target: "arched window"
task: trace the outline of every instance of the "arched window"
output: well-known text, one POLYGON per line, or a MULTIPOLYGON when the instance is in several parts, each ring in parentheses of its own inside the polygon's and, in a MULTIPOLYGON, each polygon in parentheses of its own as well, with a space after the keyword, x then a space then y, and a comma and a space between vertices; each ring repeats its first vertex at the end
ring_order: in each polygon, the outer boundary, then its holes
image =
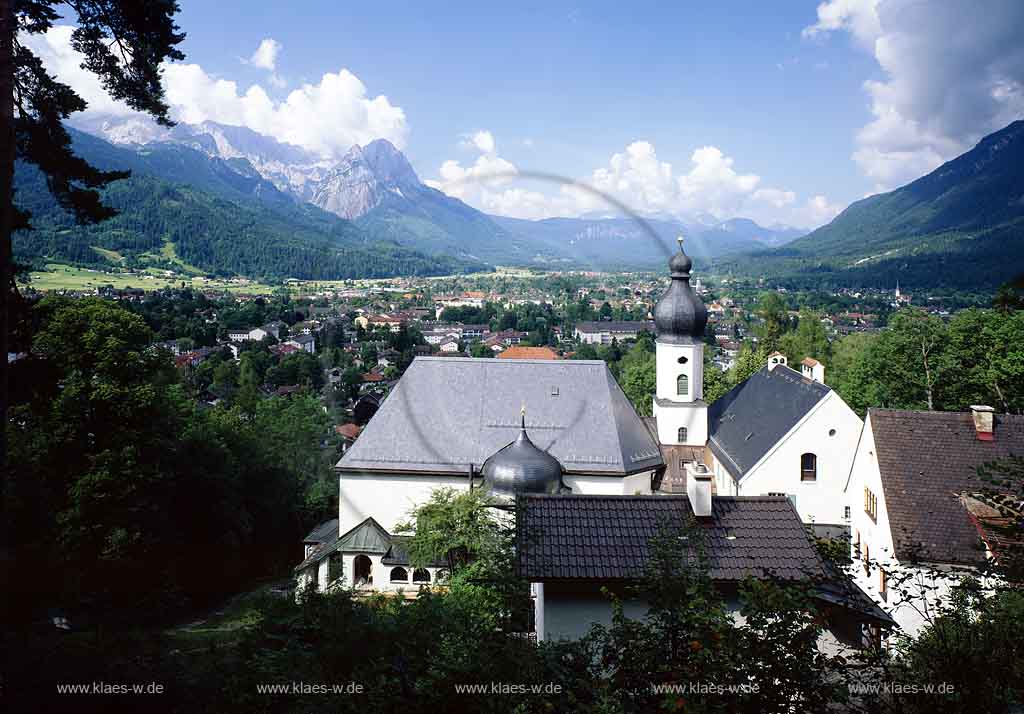
POLYGON ((372 584, 372 563, 367 555, 356 555, 354 562, 354 576, 353 581, 356 586, 372 584))
POLYGON ((431 579, 429 573, 426 569, 422 568, 418 568, 414 571, 413 578, 413 583, 429 583, 431 579))
POLYGON ((680 427, 678 430, 677 441, 681 443, 686 443, 687 439, 687 427, 680 427))
POLYGON ((689 390, 689 378, 687 374, 680 374, 677 379, 677 394, 680 396, 688 396, 689 390))
POLYGON ((816 481, 817 471, 817 458, 815 454, 811 453, 804 453, 801 457, 801 481, 808 482, 816 481))
POLYGON ((390 577, 390 582, 395 582, 408 583, 408 573, 406 569, 401 567, 396 567, 391 570, 390 577))

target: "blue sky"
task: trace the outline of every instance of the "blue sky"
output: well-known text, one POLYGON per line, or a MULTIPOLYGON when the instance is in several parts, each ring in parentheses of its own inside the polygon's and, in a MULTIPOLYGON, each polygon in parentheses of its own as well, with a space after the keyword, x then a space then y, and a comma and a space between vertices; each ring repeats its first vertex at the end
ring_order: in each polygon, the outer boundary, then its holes
POLYGON ((401 146, 423 179, 488 211, 528 217, 581 213, 598 208, 559 188, 509 180, 475 184, 473 176, 537 169, 589 181, 647 212, 732 214, 804 226, 825 222, 848 203, 870 193, 900 185, 968 148, 981 136, 1022 114, 1024 66, 1015 30, 1024 27, 1023 3, 1012 0, 983 0, 987 13, 959 0, 857 0, 677 3, 346 3, 306 0, 301 3, 183 0, 179 24, 189 35, 183 47, 189 69, 168 70, 169 94, 182 120, 210 119, 242 124, 336 158, 352 143, 383 135, 401 146))

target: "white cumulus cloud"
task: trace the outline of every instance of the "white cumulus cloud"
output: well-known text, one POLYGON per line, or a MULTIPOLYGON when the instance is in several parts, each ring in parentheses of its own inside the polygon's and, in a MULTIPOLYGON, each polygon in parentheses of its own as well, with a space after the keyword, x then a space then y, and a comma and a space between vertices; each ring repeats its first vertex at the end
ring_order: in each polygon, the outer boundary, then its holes
POLYGON ((479 130, 471 134, 466 135, 461 143, 464 148, 470 149, 474 149, 487 154, 493 154, 496 150, 496 144, 492 132, 485 130, 479 130))
POLYGON ((1019 0, 989 0, 981 5, 974 0, 945 0, 933 4, 912 0, 830 0, 818 6, 816 23, 804 29, 804 37, 823 37, 833 32, 847 32, 872 55, 885 75, 883 79, 864 82, 873 120, 858 131, 853 159, 876 184, 877 191, 892 188, 920 176, 966 150, 985 135, 1024 115, 1024 43, 1020 39, 1024 21, 1024 3, 1019 0))
POLYGON ((691 153, 689 165, 681 172, 660 158, 652 142, 640 140, 630 143, 623 151, 612 154, 606 166, 598 167, 578 182, 597 190, 597 194, 568 182, 548 191, 532 190, 521 185, 520 177, 530 178, 530 173, 492 152, 482 153, 474 163, 465 166, 457 160, 444 161, 439 170, 439 178, 429 184, 482 210, 504 216, 533 219, 561 216, 579 216, 590 212, 614 210, 604 195, 642 214, 666 214, 685 217, 707 212, 722 218, 740 216, 749 217, 763 224, 783 223, 801 227, 815 227, 832 219, 842 209, 821 195, 800 202, 795 192, 763 185, 758 175, 737 170, 734 159, 715 146, 702 146, 691 153))
MULTIPOLYGON (((196 63, 168 63, 163 66, 163 80, 173 119, 188 123, 198 123, 207 120, 246 127, 282 141, 298 145, 327 157, 340 156, 355 144, 365 144, 377 138, 386 138, 401 149, 405 144, 409 128, 404 111, 383 95, 371 96, 362 81, 347 69, 325 73, 317 83, 307 83, 293 90, 282 100, 272 99, 260 84, 255 83, 243 89, 233 80, 213 76, 196 63)), ((125 105, 111 100, 95 77, 80 68, 81 56, 70 47, 71 26, 56 26, 44 35, 24 38, 29 47, 42 58, 49 71, 74 88, 90 104, 87 113, 127 116, 136 114, 125 105)))
POLYGON ((249 64, 272 72, 276 70, 276 66, 277 58, 282 48, 281 44, 272 38, 266 38, 262 40, 253 54, 247 61, 249 64))

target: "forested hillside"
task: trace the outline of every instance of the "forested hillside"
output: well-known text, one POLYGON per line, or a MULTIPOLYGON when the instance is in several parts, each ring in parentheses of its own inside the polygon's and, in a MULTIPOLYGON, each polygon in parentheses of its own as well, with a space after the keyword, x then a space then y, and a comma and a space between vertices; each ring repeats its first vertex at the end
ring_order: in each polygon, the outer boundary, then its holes
POLYGON ((891 287, 898 281, 907 289, 966 286, 993 288, 1024 275, 1024 121, 1017 121, 983 139, 976 147, 927 175, 895 191, 866 198, 851 205, 831 223, 782 248, 756 255, 756 259, 722 266, 728 271, 768 274, 794 287, 891 287))

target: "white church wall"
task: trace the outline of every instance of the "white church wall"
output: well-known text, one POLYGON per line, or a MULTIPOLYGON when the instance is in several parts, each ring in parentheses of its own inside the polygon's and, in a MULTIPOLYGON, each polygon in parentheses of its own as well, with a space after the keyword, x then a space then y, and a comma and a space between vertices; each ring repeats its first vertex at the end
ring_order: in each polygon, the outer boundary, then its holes
POLYGON ((469 490, 468 476, 452 476, 393 474, 377 474, 371 475, 343 473, 339 476, 339 534, 343 534, 370 516, 390 533, 397 523, 408 519, 412 510, 429 499, 433 491, 439 488, 452 488, 458 490, 469 490))
POLYGON ((836 525, 846 524, 845 507, 849 504, 844 492, 863 423, 835 392, 830 392, 740 480, 739 495, 765 495, 771 493, 782 493, 794 497, 796 507, 803 522, 836 525), (812 452, 817 458, 817 475, 814 481, 801 481, 801 455, 812 452))
POLYGON ((657 342, 656 347, 656 392, 660 397, 680 401, 696 401, 702 399, 703 389, 703 345, 679 345, 657 342), (687 375, 689 387, 688 394, 678 395, 677 380, 680 374, 687 375), (687 360, 683 365, 678 362, 680 358, 687 360))
POLYGON ((694 403, 683 406, 671 406, 663 407, 654 402, 653 413, 657 420, 658 436, 659 442, 663 444, 678 444, 679 427, 687 428, 687 439, 685 444, 693 446, 704 446, 708 439, 707 405, 703 402, 694 403))

